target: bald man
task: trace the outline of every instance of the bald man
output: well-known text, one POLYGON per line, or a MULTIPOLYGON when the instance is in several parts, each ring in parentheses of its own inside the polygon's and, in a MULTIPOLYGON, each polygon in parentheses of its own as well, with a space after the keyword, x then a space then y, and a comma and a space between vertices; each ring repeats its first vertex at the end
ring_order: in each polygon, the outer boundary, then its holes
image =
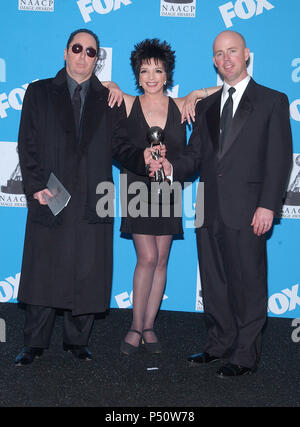
MULTIPOLYGON (((233 31, 224 31, 217 36, 213 45, 213 62, 225 81, 222 89, 197 104, 193 131, 186 153, 173 163, 174 180, 184 181, 199 170, 201 179, 204 183, 205 203, 204 210, 205 218, 203 226, 196 230, 205 315, 207 322, 207 341, 204 352, 189 356, 188 361, 194 365, 204 365, 227 359, 217 372, 219 378, 238 377, 255 373, 261 352, 261 336, 267 312, 266 234, 272 227, 274 214, 279 211, 288 178, 292 153, 292 143, 289 116, 289 103, 286 95, 258 84, 247 74, 248 49, 243 36, 233 31)), ((170 164, 164 159, 165 174, 170 174, 170 164)))

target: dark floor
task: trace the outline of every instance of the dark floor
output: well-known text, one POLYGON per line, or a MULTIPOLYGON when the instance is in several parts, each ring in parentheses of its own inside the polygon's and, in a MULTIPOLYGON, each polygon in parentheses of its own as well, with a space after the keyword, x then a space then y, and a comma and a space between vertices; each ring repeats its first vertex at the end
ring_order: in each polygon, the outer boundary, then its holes
POLYGON ((215 373, 218 365, 206 367, 190 367, 185 360, 187 355, 201 351, 205 337, 203 314, 161 311, 155 326, 164 348, 162 355, 149 355, 143 350, 133 357, 122 356, 119 352, 120 341, 129 327, 131 318, 131 311, 114 309, 104 318, 95 321, 89 347, 95 358, 90 362, 78 362, 69 354, 62 351, 61 342, 62 317, 58 314, 50 348, 41 359, 26 367, 14 367, 14 359, 23 346, 23 335, 24 309, 17 304, 0 304, 0 317, 6 321, 6 342, 0 343, 0 407, 118 407, 142 407, 179 408, 220 407, 279 407, 300 406, 300 343, 293 342, 291 335, 293 330, 292 319, 269 318, 264 334, 262 358, 257 372, 254 376, 223 380, 216 377, 215 373))

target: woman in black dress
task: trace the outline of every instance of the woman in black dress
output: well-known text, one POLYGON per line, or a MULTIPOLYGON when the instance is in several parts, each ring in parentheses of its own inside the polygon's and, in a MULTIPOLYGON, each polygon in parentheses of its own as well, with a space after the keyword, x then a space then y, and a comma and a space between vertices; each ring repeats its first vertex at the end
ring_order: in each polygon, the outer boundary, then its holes
MULTIPOLYGON (((173 84, 172 79, 175 62, 175 55, 170 46, 165 41, 161 43, 158 39, 146 39, 135 46, 135 50, 131 54, 131 65, 135 75, 137 88, 142 94, 136 97, 123 94, 127 113, 127 126, 130 139, 132 143, 141 148, 149 147, 146 136, 148 129, 154 126, 158 126, 164 130, 164 142, 167 152, 168 160, 175 159, 184 150, 186 143, 186 125, 181 119, 181 113, 185 98, 172 99, 164 93, 173 84)), ((127 216, 122 218, 121 232, 132 235, 137 255, 137 261, 133 281, 133 317, 131 327, 121 344, 121 352, 128 355, 137 351, 143 338, 147 352, 156 353, 161 353, 161 345, 153 329, 154 322, 160 306, 165 286, 167 265, 171 243, 174 235, 183 234, 181 217, 176 217, 171 212, 171 217, 163 217, 160 212, 158 217, 144 216, 132 217, 127 208, 127 216)), ((149 178, 138 176, 124 169, 127 176, 127 185, 138 182, 149 184, 149 178)), ((208 93, 206 88, 197 92, 197 98, 205 98, 208 93)), ((140 204, 147 203, 147 213, 151 216, 151 206, 141 197, 140 204)), ((131 200, 127 190, 128 208, 131 200)), ((210 92, 214 92, 216 88, 209 88, 210 92)))

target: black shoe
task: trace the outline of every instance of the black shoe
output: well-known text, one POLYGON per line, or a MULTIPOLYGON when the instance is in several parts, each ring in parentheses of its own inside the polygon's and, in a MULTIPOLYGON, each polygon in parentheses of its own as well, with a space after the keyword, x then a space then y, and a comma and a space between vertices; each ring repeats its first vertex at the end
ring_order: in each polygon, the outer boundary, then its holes
POLYGON ((211 364, 217 361, 221 360, 221 358, 220 357, 211 355, 206 352, 202 352, 202 353, 195 354, 188 357, 187 361, 192 365, 196 366, 200 365, 211 364))
POLYGON ((154 330, 152 329, 144 329, 143 332, 143 342, 145 346, 147 352, 148 352, 152 354, 158 354, 162 353, 162 347, 160 342, 159 341, 153 342, 147 342, 144 335, 145 332, 154 332, 154 330))
POLYGON ((120 347, 120 352, 128 356, 129 356, 137 352, 138 352, 140 344, 142 338, 142 334, 141 332, 134 329, 130 329, 129 332, 133 332, 139 335, 140 337, 139 341, 138 346, 135 346, 131 344, 124 340, 122 340, 120 347))
POLYGON ((88 348, 86 346, 76 345, 71 345, 63 343, 63 350, 67 352, 71 352, 75 358, 86 361, 91 361, 92 359, 92 355, 88 348))
POLYGON ((227 378, 240 376, 251 375, 256 371, 252 368, 244 367, 243 366, 230 363, 228 363, 223 366, 217 371, 217 376, 220 378, 227 378))
POLYGON ((15 365, 18 366, 22 366, 29 365, 34 361, 35 357, 40 358, 43 354, 43 349, 41 348, 37 348, 33 347, 25 346, 15 360, 15 365))

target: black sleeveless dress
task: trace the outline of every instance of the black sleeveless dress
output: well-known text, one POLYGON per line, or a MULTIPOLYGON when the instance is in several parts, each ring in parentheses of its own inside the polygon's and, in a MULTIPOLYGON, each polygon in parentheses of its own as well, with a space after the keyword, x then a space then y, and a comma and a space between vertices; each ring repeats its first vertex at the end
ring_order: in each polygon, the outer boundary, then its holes
MULTIPOLYGON (((156 213, 154 217, 153 214, 150 192, 146 198, 140 196, 140 202, 135 205, 139 208, 146 207, 147 215, 144 215, 145 210, 141 210, 142 214, 136 215, 132 215, 132 211, 130 208, 130 201, 134 202, 133 198, 137 199, 138 192, 131 194, 128 190, 131 184, 136 183, 150 187, 150 178, 139 176, 123 168, 121 180, 121 188, 122 216, 120 232, 128 234, 165 235, 170 235, 183 234, 181 214, 178 218, 178 209, 175 213, 174 205, 170 204, 170 214, 167 218, 162 212, 162 206, 155 206, 156 213)), ((185 123, 181 124, 181 115, 179 110, 173 99, 169 96, 169 101, 167 119, 164 131, 164 143, 167 149, 166 156, 170 162, 178 157, 183 151, 186 145, 186 127, 185 123)), ((142 111, 139 97, 136 97, 130 114, 127 120, 127 128, 130 142, 142 149, 149 147, 146 136, 149 126, 142 111)))

